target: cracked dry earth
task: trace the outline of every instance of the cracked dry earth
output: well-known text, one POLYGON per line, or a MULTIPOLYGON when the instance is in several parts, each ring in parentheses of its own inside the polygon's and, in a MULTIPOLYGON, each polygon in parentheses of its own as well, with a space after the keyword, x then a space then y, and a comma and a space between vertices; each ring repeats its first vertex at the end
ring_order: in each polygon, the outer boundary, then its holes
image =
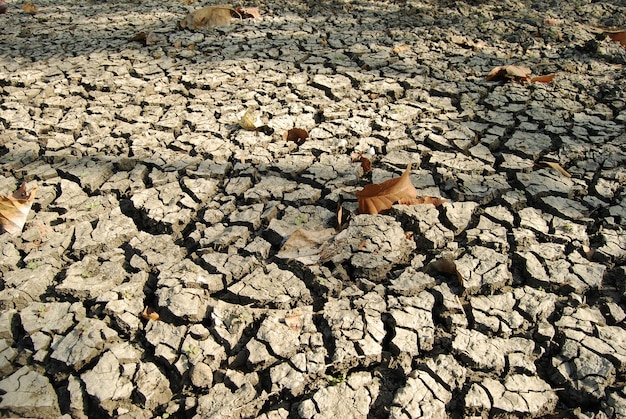
POLYGON ((14 2, 0 19, 0 194, 10 194, 23 180, 40 188, 22 235, 0 235, 0 409, 3 417, 266 418, 626 417, 625 251, 626 182, 626 50, 596 29, 626 26, 624 1, 381 1, 257 2, 263 16, 200 32, 180 30, 176 24, 197 5, 177 1, 111 2, 40 0, 36 15, 25 14, 14 2), (450 199, 443 205, 394 206, 386 215, 357 215, 356 190, 398 175, 411 163, 411 178, 420 195, 450 199), (557 73, 552 83, 486 82, 485 75, 495 66, 514 63, 531 66, 534 74, 557 73), (297 229, 330 236, 321 246, 278 252, 297 229), (270 129, 254 133, 238 127, 238 115, 252 107, 270 129), (311 136, 301 144, 283 140, 283 133, 293 127, 305 128, 311 136), (373 153, 373 172, 365 175, 350 153, 373 153), (335 235, 336 212, 340 199, 353 218, 335 235), (161 320, 146 320, 141 314, 146 306, 155 310, 161 320), (148 46, 129 40, 140 32, 147 33, 148 46), (572 177, 545 164, 557 161, 572 177))

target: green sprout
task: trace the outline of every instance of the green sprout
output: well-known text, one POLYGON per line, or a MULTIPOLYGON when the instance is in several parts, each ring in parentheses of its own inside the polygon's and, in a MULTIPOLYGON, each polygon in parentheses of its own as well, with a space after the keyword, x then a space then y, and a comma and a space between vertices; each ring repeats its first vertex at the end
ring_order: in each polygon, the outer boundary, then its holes
POLYGON ((296 225, 300 225, 308 222, 308 216, 302 213, 298 215, 294 221, 294 222, 296 225))

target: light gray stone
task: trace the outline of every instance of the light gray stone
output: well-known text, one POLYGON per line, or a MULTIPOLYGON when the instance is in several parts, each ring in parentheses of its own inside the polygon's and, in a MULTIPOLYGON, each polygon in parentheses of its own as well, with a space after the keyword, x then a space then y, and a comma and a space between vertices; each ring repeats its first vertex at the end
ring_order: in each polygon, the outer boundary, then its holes
POLYGON ((23 417, 38 417, 46 419, 56 418, 60 416, 60 412, 57 395, 53 387, 47 377, 32 370, 28 366, 24 366, 9 376, 0 381, 0 389, 3 393, 0 403, 0 409, 7 413, 23 417))
POLYGON ((50 357, 64 363, 76 371, 80 371, 84 365, 88 363, 97 356, 105 349, 105 345, 118 337, 117 333, 106 325, 103 321, 96 319, 86 318, 81 321, 66 335, 54 340, 51 346, 52 352, 50 357))
POLYGON ((156 364, 149 362, 142 362, 139 366, 135 379, 136 385, 136 391, 142 405, 151 410, 170 401, 173 395, 169 387, 170 383, 166 376, 160 371, 156 364))

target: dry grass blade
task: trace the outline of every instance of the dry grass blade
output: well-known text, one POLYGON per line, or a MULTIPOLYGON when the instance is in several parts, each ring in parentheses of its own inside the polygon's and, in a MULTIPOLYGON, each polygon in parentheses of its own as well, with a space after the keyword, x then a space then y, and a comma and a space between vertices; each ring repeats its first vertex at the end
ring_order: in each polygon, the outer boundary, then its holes
POLYGON ((571 174, 568 173, 559 163, 548 161, 546 161, 540 162, 558 171, 564 176, 568 178, 571 178, 571 174))
POLYGON ((6 196, 0 196, 0 223, 5 231, 12 235, 16 234, 21 232, 26 221, 37 191, 38 185, 34 186, 28 195, 25 182, 12 195, 6 196))
POLYGON ((412 184, 410 178, 410 174, 411 164, 409 164, 402 176, 388 180, 379 184, 374 184, 366 185, 362 190, 357 192, 356 194, 359 205, 359 212, 362 214, 376 214, 390 209, 393 204, 398 201, 404 199, 416 199, 417 191, 412 184))

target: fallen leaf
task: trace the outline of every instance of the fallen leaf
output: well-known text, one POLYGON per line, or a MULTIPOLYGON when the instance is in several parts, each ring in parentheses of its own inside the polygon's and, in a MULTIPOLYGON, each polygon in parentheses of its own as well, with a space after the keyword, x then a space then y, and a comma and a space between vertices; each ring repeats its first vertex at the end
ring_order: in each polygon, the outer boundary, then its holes
POLYGON ((359 213, 364 214, 376 214, 390 209, 393 204, 399 200, 404 199, 416 199, 417 191, 412 184, 410 178, 410 174, 411 164, 408 164, 406 170, 400 177, 387 180, 379 184, 373 184, 367 185, 360 191, 356 193, 359 206, 359 213))
POLYGON ((372 170, 372 165, 371 161, 367 158, 362 156, 360 159, 362 169, 364 174, 370 173, 372 170))
POLYGON ((282 259, 288 259, 295 260, 306 265, 312 265, 317 263, 319 259, 322 245, 335 234, 335 229, 330 228, 319 230, 308 230, 300 228, 294 231, 285 242, 276 256, 282 259))
POLYGON ((180 21, 179 24, 181 28, 187 28, 193 30, 204 28, 208 28, 231 25, 231 12, 236 11, 231 5, 223 4, 224 5, 207 6, 189 13, 184 20, 180 21))
POLYGON ((296 309, 289 310, 285 315, 284 319, 285 323, 291 330, 295 332, 300 333, 304 325, 304 317, 302 311, 298 308, 294 308, 296 309))
POLYGON ((38 8, 34 5, 33 5, 31 1, 27 1, 22 7, 21 9, 27 13, 32 14, 34 14, 38 12, 38 8))
POLYGON ((146 306, 141 314, 144 319, 149 320, 157 321, 161 318, 160 317, 156 311, 150 307, 146 306))
POLYGON ((495 81, 509 79, 519 79, 526 80, 531 76, 532 71, 529 67, 513 65, 506 66, 500 66, 496 67, 490 71, 486 77, 486 81, 495 81))
POLYGON ((258 128, 262 126, 262 122, 259 115, 250 107, 242 116, 239 121, 239 125, 245 130, 254 131, 258 128))
POLYGON ((537 82, 548 83, 550 82, 554 79, 555 75, 554 73, 550 74, 541 76, 537 76, 531 77, 529 81, 532 82, 537 82))
POLYGON ((351 212, 343 208, 341 198, 338 203, 336 214, 337 227, 337 231, 341 231, 347 224, 350 221, 351 217, 351 212))
POLYGON ((135 42, 140 42, 144 44, 145 46, 145 43, 147 36, 146 32, 142 32, 144 31, 140 32, 136 35, 131 38, 130 41, 135 42))
POLYGON ((398 45, 393 48, 392 51, 394 54, 398 54, 403 51, 410 50, 410 47, 406 45, 398 45))
POLYGON ((0 196, 0 223, 5 231, 12 235, 21 232, 26 221, 37 191, 38 185, 33 186, 29 195, 26 189, 26 183, 23 183, 12 195, 6 196, 0 196))
POLYGON ((626 31, 621 31, 617 32, 607 32, 608 37, 612 40, 619 43, 625 48, 626 48, 626 31))
POLYGON ((239 14, 241 18, 246 19, 254 18, 257 19, 261 17, 259 9, 255 7, 238 7, 234 10, 239 14))
POLYGON ((305 129, 297 128, 293 128, 286 131, 283 135, 283 139, 286 141, 292 141, 299 145, 303 143, 309 137, 308 133, 305 129))
POLYGON ((449 201, 446 199, 440 198, 426 197, 421 198, 403 199, 398 200, 397 204, 402 205, 412 205, 427 204, 431 204, 437 206, 449 201))
POLYGON ((8 9, 8 5, 2 0, 0 0, 0 14, 4 14, 7 13, 8 9))
POLYGON ((568 178, 571 178, 571 174, 570 174, 558 163, 550 161, 543 161, 539 163, 541 163, 546 165, 558 171, 564 176, 568 178))

